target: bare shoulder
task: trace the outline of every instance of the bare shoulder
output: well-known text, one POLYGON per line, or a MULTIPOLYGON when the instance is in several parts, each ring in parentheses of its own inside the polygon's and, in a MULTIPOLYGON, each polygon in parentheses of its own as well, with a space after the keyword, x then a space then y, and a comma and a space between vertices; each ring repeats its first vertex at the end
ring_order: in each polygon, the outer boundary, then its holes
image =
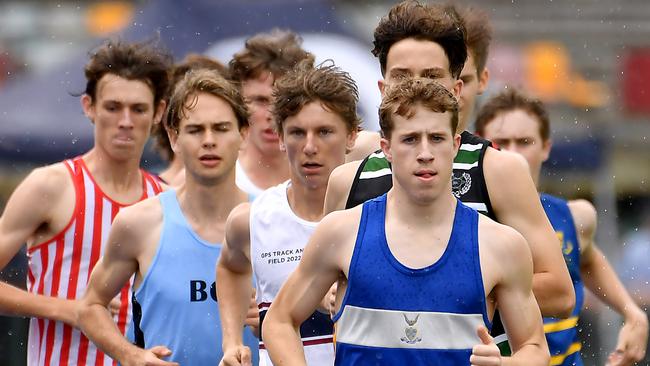
POLYGON ((247 243, 250 239, 250 219, 251 203, 245 202, 236 206, 230 213, 226 221, 226 241, 229 246, 238 243, 247 243))
POLYGON ((136 240, 145 238, 153 231, 152 229, 157 227, 162 223, 163 217, 163 213, 162 206, 158 197, 154 196, 127 207, 121 209, 115 218, 112 227, 111 232, 115 232, 121 235, 125 235, 136 240))
POLYGON ((526 258, 531 258, 531 254, 529 246, 523 236, 516 230, 506 225, 501 224, 483 215, 479 215, 478 233, 481 253, 487 253, 488 257, 502 262, 519 261, 526 258))
POLYGON ((321 231, 326 231, 332 235, 343 235, 352 231, 356 234, 361 218, 362 210, 362 204, 353 208, 344 210, 335 211, 326 215, 321 221, 318 226, 321 231))
POLYGON ((50 201, 54 198, 61 197, 62 195, 62 191, 73 190, 74 186, 70 172, 62 162, 58 163, 34 169, 25 179, 21 184, 22 187, 28 189, 39 197, 41 198, 38 199, 50 201))
POLYGON ((568 201, 568 206, 570 210, 574 220, 577 229, 582 231, 583 230, 593 230, 596 224, 597 218, 597 213, 595 208, 592 203, 584 199, 579 199, 575 200, 568 201))
POLYGON ((503 176, 503 174, 521 173, 522 172, 529 176, 529 170, 528 165, 524 157, 516 153, 496 149, 491 147, 486 150, 484 158, 484 170, 485 174, 492 173, 497 174, 507 180, 509 176, 503 176))
POLYGON ((380 148, 380 143, 381 137, 379 133, 374 131, 369 131, 361 130, 357 135, 354 147, 346 156, 346 161, 351 162, 357 160, 363 160, 367 156, 380 148))
POLYGON ((339 166, 332 171, 329 178, 325 200, 325 213, 344 209, 357 171, 362 163, 362 160, 357 160, 339 166))

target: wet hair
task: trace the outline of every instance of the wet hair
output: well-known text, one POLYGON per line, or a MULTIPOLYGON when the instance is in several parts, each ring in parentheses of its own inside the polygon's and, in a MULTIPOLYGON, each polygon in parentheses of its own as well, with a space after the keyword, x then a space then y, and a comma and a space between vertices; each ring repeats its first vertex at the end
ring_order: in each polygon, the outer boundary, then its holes
POLYGON ((282 135, 283 125, 286 119, 299 113, 307 103, 318 101, 328 110, 335 113, 341 117, 345 123, 349 132, 357 131, 360 124, 360 119, 357 113, 357 106, 359 98, 357 86, 349 74, 336 67, 330 59, 314 68, 308 59, 299 64, 297 68, 289 72, 276 81, 273 94, 274 102, 272 112, 274 117, 276 130, 282 135))
POLYGON ((547 110, 542 102, 538 99, 532 98, 513 88, 507 88, 506 90, 488 100, 478 112, 476 122, 475 121, 477 135, 484 135, 485 129, 488 124, 494 121, 494 119, 500 115, 511 111, 522 110, 538 120, 539 131, 542 141, 548 141, 550 137, 550 122, 547 110))
MULTIPOLYGON (((173 67, 172 73, 172 88, 182 80, 189 71, 194 70, 206 69, 215 71, 225 78, 228 78, 228 69, 220 62, 212 58, 203 55, 191 53, 187 55, 184 60, 173 67)), ((152 136, 155 140, 154 148, 165 160, 170 161, 173 159, 174 155, 169 138, 166 130, 162 124, 155 124, 152 131, 152 136)))
POLYGON ((464 24, 466 32, 466 44, 468 52, 472 54, 476 68, 477 75, 480 75, 486 67, 490 43, 492 39, 492 28, 489 21, 488 13, 482 9, 472 6, 465 6, 449 5, 448 8, 455 12, 464 24))
POLYGON ((443 49, 449 61, 451 75, 455 78, 459 77, 467 57, 467 51, 465 43, 465 31, 464 24, 453 10, 446 6, 422 4, 418 1, 406 0, 392 7, 387 15, 381 19, 374 32, 374 47, 372 51, 373 55, 379 58, 381 72, 385 77, 387 57, 390 49, 395 43, 408 38, 430 41, 439 44, 443 49))
POLYGON ((381 104, 379 110, 379 121, 382 134, 384 137, 390 139, 394 126, 394 115, 398 115, 408 119, 412 118, 415 114, 415 108, 420 105, 436 113, 451 112, 450 123, 450 129, 454 135, 458 124, 458 112, 459 108, 457 100, 443 85, 431 79, 430 78, 407 78, 390 85, 386 90, 381 104))
POLYGON ((200 93, 206 93, 222 99, 232 108, 237 120, 238 128, 241 129, 248 126, 248 120, 249 114, 240 92, 235 85, 213 70, 202 69, 204 70, 193 70, 187 73, 175 88, 169 102, 169 106, 167 114, 164 120, 165 128, 169 131, 178 132, 180 127, 180 121, 187 117, 187 111, 193 109, 196 105, 200 93))
POLYGON ((302 40, 297 34, 290 31, 277 29, 273 29, 270 33, 259 33, 246 40, 244 49, 234 55, 229 64, 230 75, 232 79, 241 82, 248 80, 258 78, 263 72, 269 72, 277 79, 297 66, 303 60, 307 60, 313 64, 315 56, 301 48, 302 40))
POLYGON ((151 89, 154 96, 154 106, 166 98, 170 82, 169 72, 172 64, 172 58, 168 51, 158 45, 153 40, 140 43, 128 43, 118 40, 109 40, 90 53, 90 59, 84 70, 87 81, 84 93, 90 97, 93 104, 96 98, 97 85, 102 77, 107 74, 112 74, 128 80, 137 80, 145 82, 151 89))

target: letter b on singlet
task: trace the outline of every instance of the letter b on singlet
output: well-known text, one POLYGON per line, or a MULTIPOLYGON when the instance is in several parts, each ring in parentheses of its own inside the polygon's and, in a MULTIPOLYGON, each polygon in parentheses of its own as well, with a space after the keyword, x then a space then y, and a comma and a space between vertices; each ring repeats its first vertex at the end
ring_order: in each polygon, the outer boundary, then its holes
MULTIPOLYGON (((199 280, 190 280, 190 302, 199 302, 206 301, 208 297, 207 284, 205 281, 199 280)), ((215 301, 217 301, 216 291, 216 287, 215 282, 212 282, 209 290, 209 294, 211 298, 215 301)))

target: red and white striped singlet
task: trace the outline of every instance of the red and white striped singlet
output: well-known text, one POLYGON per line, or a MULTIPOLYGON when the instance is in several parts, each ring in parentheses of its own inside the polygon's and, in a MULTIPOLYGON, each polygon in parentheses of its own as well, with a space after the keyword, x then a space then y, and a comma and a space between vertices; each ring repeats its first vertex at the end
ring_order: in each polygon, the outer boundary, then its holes
MULTIPOLYGON (((114 218, 120 209, 129 205, 116 202, 105 194, 94 180, 81 157, 63 162, 71 174, 75 189, 75 207, 72 218, 65 228, 53 238, 28 249, 29 267, 27 283, 29 292, 48 296, 71 299, 83 297, 93 267, 103 254, 105 243, 114 218)), ((117 365, 114 361, 97 349, 80 331, 60 322, 43 319, 32 318, 30 324, 28 355, 28 366, 73 365, 117 365)), ((115 319, 119 329, 124 334, 131 319, 131 299, 129 291, 132 283, 132 279, 122 290, 120 295, 121 305, 119 314, 115 319)), ((142 171, 142 179, 143 193, 139 200, 156 195, 161 189, 159 181, 151 174, 142 171)))

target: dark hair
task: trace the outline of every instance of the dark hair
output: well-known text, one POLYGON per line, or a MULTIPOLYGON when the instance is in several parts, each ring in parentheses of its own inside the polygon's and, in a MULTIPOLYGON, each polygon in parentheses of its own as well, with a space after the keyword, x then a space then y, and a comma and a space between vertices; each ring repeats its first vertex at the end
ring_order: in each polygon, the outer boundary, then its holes
POLYGON ((451 112, 450 127, 453 135, 455 134, 458 123, 458 103, 456 98, 442 85, 430 78, 407 78, 389 86, 386 90, 381 104, 379 110, 379 121, 381 130, 384 137, 390 138, 394 127, 393 115, 398 115, 409 119, 413 117, 415 113, 415 107, 420 104, 434 112, 440 113, 451 112))
POLYGON ((417 1, 407 0, 392 7, 387 15, 381 19, 374 32, 374 46, 372 53, 379 59, 382 75, 385 75, 387 58, 390 48, 396 43, 404 39, 411 38, 430 41, 439 44, 443 49, 449 60, 450 70, 451 75, 455 78, 459 77, 467 57, 467 51, 465 43, 465 29, 463 23, 450 8, 439 5, 430 5, 422 4, 417 1))
POLYGON ((186 118, 186 111, 195 107, 199 93, 206 93, 222 99, 230 105, 237 119, 239 129, 248 126, 248 120, 249 114, 239 90, 236 86, 215 71, 203 69, 204 70, 192 70, 185 75, 184 79, 179 82, 170 98, 168 112, 164 121, 166 130, 178 132, 181 119, 186 118))
POLYGON ((357 114, 358 92, 355 82, 348 73, 335 66, 330 59, 314 68, 308 59, 299 64, 297 68, 289 72, 276 81, 273 94, 274 99, 273 114, 277 131, 282 135, 283 125, 286 119, 299 113, 306 104, 316 101, 321 102, 325 108, 339 115, 347 125, 348 131, 357 131, 360 121, 357 114))
MULTIPOLYGON (((190 70, 206 69, 215 71, 225 78, 228 78, 228 70, 222 63, 212 58, 203 55, 191 53, 187 55, 184 60, 173 67, 172 74, 172 88, 180 82, 190 70)), ((152 135, 155 140, 155 149, 162 157, 168 161, 172 160, 174 156, 166 129, 164 128, 163 124, 155 124, 152 131, 152 135)))
POLYGON ((166 50, 150 41, 139 43, 126 43, 119 40, 109 40, 90 54, 90 60, 84 70, 87 83, 84 93, 90 96, 93 104, 95 101, 97 84, 104 75, 111 74, 130 80, 139 80, 148 84, 154 94, 154 105, 165 99, 167 95, 170 82, 169 72, 172 64, 172 57, 166 50))
POLYGON ((275 78, 279 78, 294 67, 304 59, 314 63, 314 56, 310 53, 301 48, 302 40, 298 35, 290 31, 274 29, 269 33, 260 33, 253 36, 246 41, 244 49, 234 55, 229 64, 229 70, 232 78, 237 81, 241 82, 259 77, 264 72, 271 72, 275 78))
POLYGON ((456 12, 464 24, 466 32, 466 46, 468 51, 472 54, 476 68, 477 75, 483 72, 486 66, 490 43, 492 39, 492 29, 487 12, 479 8, 472 6, 463 6, 449 5, 449 9, 456 12))
POLYGON ((548 114, 544 105, 540 100, 529 97, 514 88, 507 88, 506 90, 488 100, 478 112, 476 122, 476 130, 478 135, 484 135, 486 126, 491 122, 499 115, 508 112, 518 110, 523 110, 538 120, 540 135, 543 141, 547 141, 550 137, 550 123, 548 114))

